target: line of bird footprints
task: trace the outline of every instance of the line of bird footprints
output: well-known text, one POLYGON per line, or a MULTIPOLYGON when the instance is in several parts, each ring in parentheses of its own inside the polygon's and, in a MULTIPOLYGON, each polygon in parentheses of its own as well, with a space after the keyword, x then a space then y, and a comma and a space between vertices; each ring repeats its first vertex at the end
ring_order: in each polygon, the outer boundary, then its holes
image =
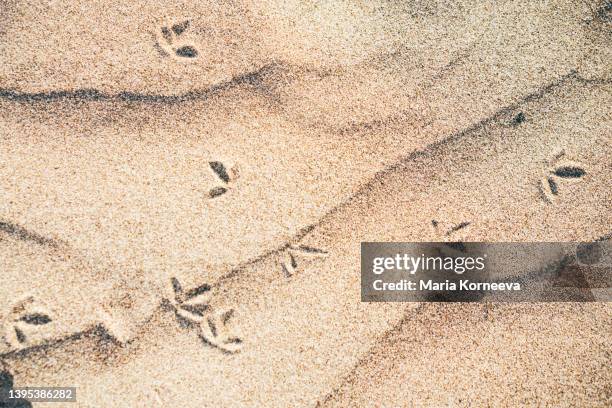
MULTIPOLYGON (((184 290, 177 278, 171 278, 171 299, 164 300, 163 304, 171 309, 182 326, 196 328, 203 342, 226 353, 236 353, 242 348, 243 342, 241 338, 232 335, 229 324, 234 312, 233 309, 216 311, 210 307, 211 287, 205 284, 193 289, 184 290)), ((12 350, 18 350, 30 346, 32 334, 40 334, 40 330, 48 330, 54 321, 46 307, 35 301, 34 296, 26 296, 13 304, 0 320, 1 339, 12 350)), ((544 176, 538 183, 542 199, 548 203, 553 203, 560 194, 561 185, 566 182, 582 180, 587 173, 581 164, 566 159, 566 153, 562 151, 553 156, 547 163, 548 167, 544 176)), ((314 247, 292 244, 280 252, 280 267, 284 275, 289 278, 295 275, 305 261, 328 257, 328 252, 314 247)), ((227 193, 238 176, 236 165, 228 169, 221 161, 210 161, 209 166, 220 184, 212 188, 208 194, 212 200, 227 193)), ((433 219, 431 224, 437 234, 444 237, 449 237, 471 225, 469 220, 454 225, 445 224, 433 219)), ((174 26, 170 29, 178 36, 189 26, 184 23, 179 26, 174 26)), ((456 246, 457 251, 463 249, 456 246)))
MULTIPOLYGON (((538 183, 540 194, 543 200, 548 203, 553 203, 560 194, 560 187, 564 182, 578 181, 582 180, 587 174, 585 168, 582 164, 569 160, 565 159, 566 154, 564 150, 553 156, 547 163, 548 167, 546 173, 538 183)), ((210 161, 209 165, 215 176, 220 181, 220 185, 216 186, 209 190, 209 198, 215 198, 221 196, 229 191, 239 174, 236 165, 228 169, 221 161, 210 161)), ((286 264, 290 267, 286 269, 290 272, 295 266, 291 267, 296 262, 292 261, 286 264)), ((460 229, 465 226, 459 226, 460 229)))
MULTIPOLYGON (((205 343, 226 353, 236 353, 240 351, 243 345, 242 339, 232 333, 229 322, 234 313, 234 309, 215 311, 210 307, 211 285, 205 284, 189 290, 184 290, 177 278, 171 278, 171 292, 174 296, 165 303, 174 313, 179 323, 184 327, 197 329, 200 339, 205 343)), ((303 258, 325 258, 329 253, 320 249, 303 245, 289 245, 282 254, 281 267, 286 277, 292 277, 297 271, 303 258)))

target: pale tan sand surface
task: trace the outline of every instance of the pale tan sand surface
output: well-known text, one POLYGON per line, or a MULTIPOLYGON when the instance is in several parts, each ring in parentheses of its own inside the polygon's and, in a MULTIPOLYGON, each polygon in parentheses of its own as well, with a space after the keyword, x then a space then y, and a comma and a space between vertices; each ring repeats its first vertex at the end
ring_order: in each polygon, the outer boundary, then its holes
POLYGON ((360 302, 359 245, 361 241, 576 241, 609 238, 612 215, 610 11, 605 2, 459 1, 381 1, 319 2, 295 1, 172 2, 44 2, 0 1, 0 331, 0 368, 14 375, 16 385, 70 385, 78 387, 78 407, 193 406, 478 406, 482 405, 605 406, 610 402, 610 308, 605 304, 470 306, 360 302), (559 180, 553 192, 545 179, 563 163, 582 169, 582 177, 559 180), (22 313, 35 313, 42 324, 24 324, 22 313), (473 346, 457 351, 461 338, 473 346))
POLYGON ((301 124, 315 123, 338 129, 398 116, 412 109, 416 98, 423 97, 443 104, 434 113, 455 125, 459 117, 487 117, 480 112, 486 104, 493 109, 573 70, 588 78, 610 78, 608 35, 606 27, 594 20, 588 4, 565 0, 547 2, 515 1, 490 2, 470 1, 448 3, 443 1, 397 3, 386 0, 320 3, 312 2, 175 2, 171 4, 151 2, 91 2, 85 8, 58 1, 34 5, 16 1, 6 1, 1 47, 5 59, 0 68, 0 87, 8 98, 54 98, 69 95, 87 99, 170 100, 192 99, 237 82, 266 82, 260 89, 272 101, 280 101, 288 118, 301 118, 301 124), (180 58, 163 55, 157 46, 162 27, 182 26, 185 21, 190 22, 173 45, 190 44, 200 50, 197 58, 180 58), (447 98, 453 99, 454 105, 444 103, 447 98), (281 73, 265 75, 276 68, 281 73))
MULTIPOLYGON (((431 218, 440 219, 442 225, 452 225, 469 216, 470 226, 459 232, 463 240, 579 240, 595 238, 609 232, 609 192, 602 180, 609 176, 609 85, 590 84, 572 77, 469 131, 414 157, 379 176, 350 201, 327 216, 294 245, 321 249, 326 255, 296 253, 297 266, 292 277, 287 277, 282 268, 292 248, 275 253, 239 270, 220 282, 210 303, 215 313, 232 308, 235 312, 227 324, 230 334, 244 340, 239 354, 226 354, 201 342, 197 328, 181 329, 171 309, 157 311, 134 341, 123 347, 93 334, 6 359, 18 379, 27 383, 75 383, 82 392, 82 406, 127 406, 157 404, 244 406, 312 406, 318 401, 329 403, 347 395, 351 402, 388 401, 377 395, 370 401, 367 387, 362 394, 343 384, 342 378, 358 375, 387 343, 391 352, 405 346, 403 342, 387 335, 398 331, 412 333, 410 323, 415 318, 414 328, 433 335, 430 341, 417 338, 424 353, 435 339, 441 346, 436 355, 421 354, 422 361, 443 366, 458 345, 454 336, 482 338, 483 328, 472 321, 482 322, 489 334, 480 346, 498 354, 512 388, 496 382, 483 394, 484 401, 507 401, 512 390, 531 390, 532 384, 520 385, 521 373, 533 366, 513 363, 530 332, 509 332, 507 325, 522 317, 527 330, 550 324, 550 315, 565 310, 558 318, 566 322, 558 330, 542 331, 528 350, 532 354, 529 361, 544 359, 565 373, 564 384, 580 394, 575 401, 601 402, 607 374, 600 364, 606 353, 599 328, 609 320, 608 306, 543 305, 492 309, 492 328, 484 316, 483 306, 453 307, 440 305, 416 310, 418 304, 364 304, 359 301, 359 242, 373 239, 406 241, 444 239, 447 232, 432 228, 431 218), (550 203, 539 193, 538 183, 549 159, 560 147, 571 160, 587 168, 589 176, 575 183, 566 183, 550 203), (572 317, 589 320, 589 331, 568 345, 575 358, 562 360, 555 357, 562 349, 541 346, 548 341, 555 345, 564 326, 569 334, 578 330, 572 317), (587 355, 593 365, 587 367, 578 352, 587 340, 593 346, 587 355), (514 126, 512 120, 521 111, 528 120, 514 126), (596 383, 593 387, 576 388, 584 380, 596 383), (512 171, 498 173, 505 163, 512 163, 512 171), (538 220, 527 230, 524 219, 538 220), (491 190, 502 179, 504 189, 491 190), (452 327, 445 331, 438 319, 452 327), (392 209, 388 203, 400 203, 392 209)), ((390 406, 420 402, 433 406, 442 401, 422 390, 411 399, 390 400, 390 406)), ((554 383, 548 383, 548 396, 526 393, 523 401, 555 402, 554 383)), ((378 369, 389 375, 388 385, 409 367, 395 376, 396 363, 391 356, 378 369)), ((470 384, 465 396, 477 400, 479 382, 470 384)), ((427 367, 408 372, 427 382, 427 367)), ((441 376, 437 385, 451 392, 454 383, 446 383, 441 376)), ((474 364, 485 361, 474 356, 474 364)))
POLYGON ((339 387, 322 400, 321 407, 338 407, 357 406, 361 407, 450 406, 507 406, 608 407, 612 398, 609 385, 612 380, 609 339, 611 335, 612 310, 609 304, 567 304, 475 305, 427 304, 416 312, 409 312, 399 326, 388 332, 347 377, 339 387))
MULTIPOLYGON (((2 141, 6 159, 2 165, 4 192, 3 221, 44 237, 76 257, 85 259, 95 266, 78 267, 62 266, 62 273, 71 268, 78 284, 66 287, 89 301, 72 303, 77 307, 93 307, 106 289, 110 290, 134 279, 148 289, 123 309, 134 309, 133 318, 143 320, 171 277, 177 277, 189 287, 204 282, 213 283, 237 265, 280 247, 290 238, 356 191, 359 185, 383 165, 444 134, 431 125, 413 136, 412 142, 401 142, 408 130, 419 132, 420 121, 393 132, 383 129, 371 132, 357 131, 358 141, 343 136, 303 132, 276 116, 260 115, 256 125, 245 119, 243 126, 238 126, 233 116, 223 119, 217 132, 217 118, 230 110, 213 111, 209 120, 202 114, 184 124, 175 118, 184 107, 174 107, 162 116, 173 119, 170 124, 145 122, 145 106, 132 117, 110 124, 97 124, 88 106, 75 106, 76 113, 53 102, 52 113, 67 113, 56 118, 50 113, 5 101, 6 134, 2 141), (209 167, 210 160, 222 160, 228 168, 236 167, 239 177, 225 184, 209 167), (227 194, 210 199, 208 192, 218 186, 227 186, 227 194), (289 151, 284 147, 299 139, 303 148, 289 151), (254 127, 252 139, 241 138, 245 127, 254 127), (185 126, 185 134, 174 135, 175 126, 185 126), (89 115, 83 123, 77 119, 83 112, 89 115), (128 133, 119 144, 115 135, 128 133), (135 131, 129 125, 134 123, 141 125, 135 131), (254 210, 258 217, 248 216, 254 210)), ((45 286, 49 273, 41 256, 37 259, 39 278, 22 274, 19 266, 7 267, 12 262, 12 242, 7 242, 3 259, 10 274, 45 286)), ((36 284, 15 281, 14 285, 6 285, 7 301, 26 296, 37 288, 36 284)), ((608 123, 595 116, 592 126, 603 126, 588 143, 599 143, 608 123)), ((102 320, 110 324, 106 315, 89 314, 88 324, 102 320)), ((26 238, 27 243, 42 253, 50 249, 26 238)), ((540 159, 544 164, 559 151, 548 151, 540 159)), ((568 76, 560 82, 581 81, 575 76, 568 76)), ((511 111, 504 118, 510 128, 513 118, 511 111)), ((523 152, 526 158, 537 160, 531 152, 523 152)), ((452 211, 459 211, 461 205, 453 204, 452 211)), ((249 105, 247 99, 233 104, 249 105)), ((472 194, 466 189, 463 200, 472 194)), ((245 93, 237 89, 237 98, 245 93)), ((577 146, 577 139, 567 147, 577 146)), ((124 321, 122 311, 117 321, 124 321)))
MULTIPOLYGON (((74 253, 93 261, 100 270, 123 270, 155 287, 175 275, 188 284, 214 280, 235 266, 276 248, 348 197, 378 171, 411 153, 462 129, 539 90, 546 83, 585 73, 578 61, 585 56, 581 41, 588 41, 596 30, 583 20, 584 9, 573 10, 563 24, 552 24, 546 16, 566 9, 518 8, 505 3, 506 13, 486 9, 484 17, 465 6, 450 10, 396 11, 415 19, 430 18, 435 36, 428 35, 401 49, 324 75, 296 65, 275 65, 206 93, 172 100, 159 95, 122 97, 100 86, 103 95, 49 93, 40 96, 22 91, 5 94, 1 102, 3 139, 2 187, 6 198, 2 203, 3 221, 64 244, 74 253), (491 16, 519 21, 525 28, 535 19, 544 19, 546 28, 521 37, 514 35, 516 27, 490 35, 485 29, 499 25, 491 16), (563 55, 524 50, 524 44, 553 43, 559 40, 563 55), (224 163, 236 176, 225 184, 209 167, 211 160, 224 163), (467 41, 477 27, 479 40, 461 52, 437 52, 455 46, 455 37, 467 41), (211 199, 207 195, 216 188, 228 188, 227 194, 211 199), (433 28, 447 27, 441 34, 433 28)), ((67 90, 100 85, 92 83, 68 89, 53 81, 54 90, 67 90)), ((117 85, 129 89, 119 76, 113 77, 117 85)), ((24 13, 40 13, 34 8, 24 8, 24 13)), ((68 13, 67 8, 54 8, 59 13, 68 13)), ((7 58, 7 66, 19 59, 7 58)), ((10 51, 12 42, 3 43, 10 51)), ((67 62, 78 58, 65 56, 67 62)))

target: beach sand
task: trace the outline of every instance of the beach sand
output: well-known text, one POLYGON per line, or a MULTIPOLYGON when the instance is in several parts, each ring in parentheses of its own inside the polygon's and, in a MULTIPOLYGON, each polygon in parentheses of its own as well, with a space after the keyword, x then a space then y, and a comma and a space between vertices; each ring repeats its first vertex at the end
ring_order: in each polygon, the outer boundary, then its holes
POLYGON ((612 215, 612 164, 610 11, 604 2, 459 2, 419 1, 381 2, 173 2, 87 3, 54 1, 37 5, 16 1, 2 1, 0 33, 0 270, 1 366, 14 377, 15 385, 77 386, 77 407, 216 406, 607 406, 610 402, 610 308, 607 303, 521 304, 363 303, 360 297, 360 243, 368 241, 587 241, 609 238, 612 215), (585 176, 559 182, 553 192, 543 181, 559 159, 581 169, 585 176), (43 325, 16 323, 15 314, 25 307, 48 318, 43 325), (206 312, 194 314, 184 307, 189 298, 206 312))

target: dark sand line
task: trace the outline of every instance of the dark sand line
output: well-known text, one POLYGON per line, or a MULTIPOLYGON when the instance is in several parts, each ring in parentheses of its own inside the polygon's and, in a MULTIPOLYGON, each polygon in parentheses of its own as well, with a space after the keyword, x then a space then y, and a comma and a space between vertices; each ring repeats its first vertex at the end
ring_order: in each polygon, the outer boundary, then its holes
POLYGON ((226 280, 236 278, 244 268, 270 256, 280 253, 303 238, 316 228, 366 194, 376 185, 384 184, 385 178, 390 177, 396 172, 408 166, 410 162, 418 158, 433 156, 435 152, 449 144, 478 131, 512 113, 523 104, 540 99, 555 89, 573 82, 586 85, 577 75, 574 70, 552 83, 545 86, 526 96, 517 102, 502 108, 486 118, 437 142, 429 144, 422 149, 413 152, 391 165, 379 171, 368 181, 363 184, 355 193, 322 216, 318 221, 302 228, 286 243, 239 265, 218 280, 213 286, 218 287, 226 280))
POLYGON ((3 232, 16 239, 27 242, 32 242, 42 246, 47 246, 55 248, 59 248, 63 244, 57 240, 43 236, 35 232, 30 231, 17 224, 5 221, 0 220, 0 232, 3 232))
MULTIPOLYGON (((344 202, 330 211, 315 223, 303 228, 292 242, 282 245, 279 249, 270 251, 233 269, 230 273, 220 278, 212 285, 218 288, 225 286, 225 279, 236 276, 240 278, 245 266, 253 264, 288 248, 294 241, 298 241, 314 229, 322 225, 339 212, 364 196, 375 186, 383 185, 399 171, 403 171, 410 168, 412 161, 418 158, 429 157, 452 142, 462 139, 490 125, 496 121, 501 120, 506 123, 508 113, 514 114, 523 103, 540 99, 556 89, 572 85, 579 88, 588 87, 593 81, 585 81, 572 72, 556 81, 525 97, 518 102, 499 110, 483 120, 438 142, 429 145, 419 151, 412 153, 402 160, 380 171, 353 195, 344 202)), ((0 359, 18 359, 27 358, 42 354, 47 354, 51 350, 86 336, 93 336, 99 339, 99 345, 110 353, 124 346, 111 337, 103 326, 100 324, 77 333, 58 339, 53 339, 47 343, 1 355, 0 359)), ((338 378, 338 382, 330 393, 323 395, 319 401, 318 405, 330 403, 348 386, 358 380, 358 369, 371 363, 372 355, 376 353, 376 349, 371 349, 359 357, 359 361, 344 375, 338 378)), ((417 313, 405 313, 399 323, 384 333, 379 340, 382 344, 392 344, 399 336, 404 325, 421 315, 423 309, 419 304, 417 313)), ((159 312, 165 310, 162 302, 142 325, 145 326, 151 322, 159 312)), ((127 343, 137 345, 142 334, 141 331, 127 343)), ((609 239, 609 233, 599 239, 609 239)), ((486 320, 486 308, 482 315, 486 320)))
MULTIPOLYGON (((215 282, 211 284, 211 288, 216 289, 223 287, 224 283, 239 277, 247 267, 284 251, 341 211, 366 194, 377 185, 384 184, 386 178, 392 177, 394 173, 407 167, 414 159, 431 156, 440 149, 473 133, 478 131, 512 113, 518 108, 525 103, 538 100, 554 90, 570 84, 575 83, 586 86, 594 82, 590 80, 584 80, 577 75, 574 70, 555 81, 522 98, 517 102, 502 108, 486 118, 437 142, 427 145, 423 149, 411 153, 407 156, 377 173, 347 199, 329 211, 316 222, 302 228, 287 242, 252 259, 235 266, 227 274, 223 275, 215 282)), ((43 350, 55 344, 62 343, 64 340, 57 340, 49 343, 5 354, 0 357, 6 357, 17 354, 24 356, 28 354, 30 350, 43 350)), ((70 338, 88 333, 92 331, 100 332, 100 326, 71 335, 70 338)), ((42 237, 42 242, 46 242, 46 238, 42 237)), ((162 301, 158 309, 163 307, 162 301)), ((34 238, 37 234, 31 233, 34 238)))
POLYGON ((241 86, 262 87, 265 78, 274 73, 285 69, 281 64, 272 63, 255 70, 238 75, 227 81, 213 85, 204 89, 198 89, 179 95, 148 94, 125 91, 117 93, 106 93, 97 89, 57 90, 47 92, 31 93, 18 92, 11 89, 0 89, 0 101, 23 102, 47 102, 70 101, 95 102, 128 102, 174 104, 198 100, 205 100, 217 93, 241 86))

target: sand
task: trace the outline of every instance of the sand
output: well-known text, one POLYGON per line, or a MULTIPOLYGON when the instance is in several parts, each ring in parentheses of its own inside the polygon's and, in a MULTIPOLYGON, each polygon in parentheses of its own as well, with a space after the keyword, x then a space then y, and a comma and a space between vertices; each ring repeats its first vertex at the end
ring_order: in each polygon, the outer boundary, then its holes
POLYGON ((571 2, 462 2, 451 8, 443 2, 355 2, 321 5, 308 2, 175 4, 98 2, 94 5, 56 2, 37 6, 9 1, 2 12, 0 82, 0 272, 0 316, 6 321, 20 301, 51 317, 49 324, 22 328, 26 339, 15 338, 12 324, 5 324, 0 359, 19 385, 70 385, 78 387, 78 406, 394 406, 487 405, 604 406, 610 399, 609 345, 610 308, 606 304, 464 305, 359 302, 359 243, 363 241, 583 241, 609 236, 611 222, 611 95, 607 13, 571 2), (559 159, 584 168, 586 176, 562 182, 554 193, 541 181, 559 159), (182 294, 198 288, 214 331, 184 311, 182 294), (457 338, 472 340, 475 348, 456 354, 457 338), (562 372, 563 388, 550 374, 562 372), (503 382, 490 372, 505 372, 503 382), (470 225, 452 233, 461 222, 470 225))

